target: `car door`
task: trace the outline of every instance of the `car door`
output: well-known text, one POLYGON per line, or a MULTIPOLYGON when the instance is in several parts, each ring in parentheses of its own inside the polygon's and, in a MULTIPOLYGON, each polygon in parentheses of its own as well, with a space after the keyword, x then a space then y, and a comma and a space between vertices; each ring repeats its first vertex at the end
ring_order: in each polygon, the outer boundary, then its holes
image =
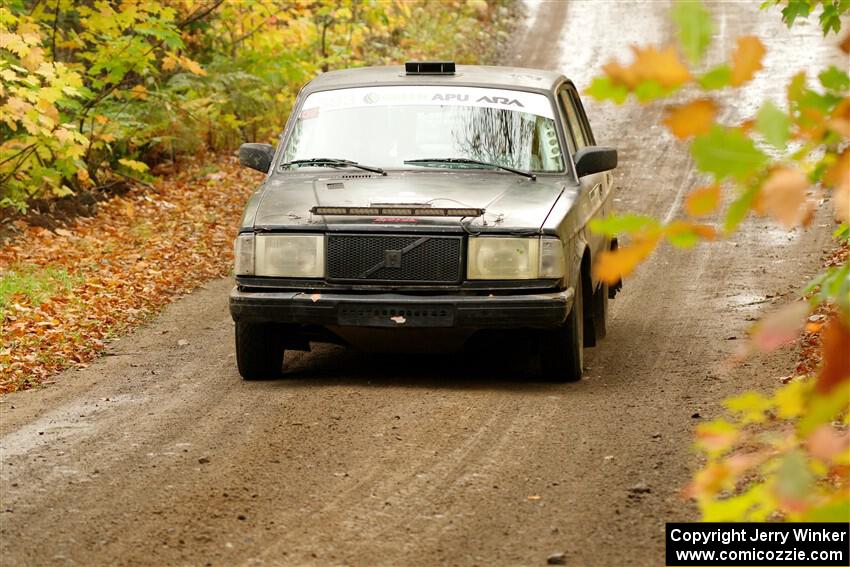
MULTIPOLYGON (((607 246, 606 238, 602 235, 590 231, 586 225, 591 218, 605 215, 605 205, 609 200, 611 177, 610 171, 583 176, 579 179, 580 191, 578 203, 580 216, 580 220, 583 224, 580 234, 591 250, 591 257, 595 257, 603 249, 607 246)), ((565 130, 568 137, 568 143, 572 142, 571 152, 575 155, 577 151, 589 146, 596 145, 578 95, 572 85, 564 84, 558 91, 559 103, 566 119, 565 130)))

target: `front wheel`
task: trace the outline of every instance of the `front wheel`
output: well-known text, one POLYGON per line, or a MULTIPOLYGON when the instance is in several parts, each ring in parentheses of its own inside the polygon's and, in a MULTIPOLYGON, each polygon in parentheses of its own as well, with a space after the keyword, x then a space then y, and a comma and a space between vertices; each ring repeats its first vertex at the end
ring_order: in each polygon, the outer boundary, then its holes
POLYGON ((592 306, 593 327, 595 342, 597 343, 605 337, 607 333, 608 306, 610 290, 607 283, 602 283, 593 295, 592 306))
POLYGON ((282 374, 283 359, 285 350, 278 327, 271 324, 262 324, 237 322, 235 328, 236 355, 238 369, 244 380, 255 380, 275 378, 282 374))
POLYGON ((563 326, 553 331, 546 331, 542 333, 540 344, 540 350, 541 370, 544 378, 554 382, 571 382, 581 380, 583 369, 584 326, 581 276, 576 283, 572 309, 563 326))

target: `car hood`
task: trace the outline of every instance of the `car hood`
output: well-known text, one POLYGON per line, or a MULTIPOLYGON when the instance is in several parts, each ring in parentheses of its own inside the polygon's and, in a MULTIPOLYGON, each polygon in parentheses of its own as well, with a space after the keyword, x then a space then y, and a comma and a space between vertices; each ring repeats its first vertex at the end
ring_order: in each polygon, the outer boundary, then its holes
POLYGON ((274 176, 267 180, 262 191, 257 194, 255 204, 246 211, 246 224, 262 230, 300 229, 358 230, 364 227, 404 225, 406 229, 461 229, 459 217, 417 217, 391 218, 360 216, 315 215, 309 212, 315 206, 338 207, 367 207, 378 203, 404 205, 429 204, 435 207, 482 208, 486 213, 480 218, 463 220, 466 226, 494 230, 539 230, 558 198, 575 199, 576 187, 566 186, 563 177, 539 176, 536 181, 513 174, 499 172, 419 171, 413 172, 391 172, 386 176, 356 173, 316 176, 289 174, 274 176))

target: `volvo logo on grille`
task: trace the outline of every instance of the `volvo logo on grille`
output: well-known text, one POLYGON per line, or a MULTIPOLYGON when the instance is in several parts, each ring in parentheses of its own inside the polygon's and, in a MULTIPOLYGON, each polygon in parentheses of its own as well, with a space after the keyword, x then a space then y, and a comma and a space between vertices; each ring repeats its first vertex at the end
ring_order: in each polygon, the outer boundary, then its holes
POLYGON ((402 250, 386 250, 385 255, 384 266, 388 268, 401 268, 402 250))

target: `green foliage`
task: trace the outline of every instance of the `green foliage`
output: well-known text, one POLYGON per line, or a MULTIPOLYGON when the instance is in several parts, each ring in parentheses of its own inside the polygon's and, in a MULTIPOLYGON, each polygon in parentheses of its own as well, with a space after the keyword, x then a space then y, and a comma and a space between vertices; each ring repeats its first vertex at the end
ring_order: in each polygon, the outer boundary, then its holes
POLYGON ((755 130, 763 136, 766 142, 779 149, 784 149, 786 146, 791 133, 791 121, 787 114, 778 109, 771 101, 765 101, 756 116, 755 130))
POLYGON ((755 146, 755 143, 738 129, 721 127, 716 125, 711 128, 709 133, 696 137, 691 147, 691 153, 699 170, 713 175, 719 181, 729 178, 742 180, 751 175, 767 162, 767 156, 755 146))
POLYGON ((624 86, 615 84, 608 76, 600 76, 593 79, 590 86, 585 92, 594 98, 601 101, 610 100, 618 104, 624 103, 629 94, 628 89, 624 86))
POLYGON ((850 77, 847 72, 842 71, 834 66, 832 66, 820 73, 818 77, 823 87, 828 90, 833 92, 840 93, 846 91, 850 88, 850 77))
POLYGON ((731 68, 727 65, 721 65, 708 71, 699 78, 700 87, 706 90, 714 90, 723 88, 729 85, 731 80, 731 68))
POLYGON ((27 0, 0 6, 0 207, 24 209, 29 199, 63 195, 112 184, 116 178, 147 176, 148 166, 209 150, 231 149, 245 141, 273 141, 282 129, 298 89, 319 72, 352 66, 397 63, 414 58, 452 58, 461 63, 489 63, 505 38, 511 0, 466 1, 448 0, 437 10, 430 1, 324 0, 297 3, 272 1, 194 3, 175 0, 72 1, 38 2, 27 0))
POLYGON ((648 215, 630 214, 623 215, 610 215, 604 218, 596 218, 592 219, 589 226, 594 231, 610 237, 614 237, 621 233, 633 234, 656 229, 660 227, 660 223, 654 218, 648 215))
MULTIPOLYGON (((728 61, 698 76, 671 52, 651 47, 633 47, 634 62, 627 66, 615 61, 608 62, 587 92, 593 97, 621 103, 633 95, 640 103, 666 95, 661 88, 646 88, 647 83, 667 78, 676 87, 691 85, 698 93, 668 109, 664 122, 672 135, 689 145, 696 167, 709 178, 707 185, 694 189, 685 199, 684 213, 691 218, 719 212, 724 236, 735 232, 749 214, 766 215, 788 228, 808 225, 816 207, 827 203, 842 222, 834 237, 845 243, 850 239, 850 128, 850 78, 845 70, 833 66, 818 75, 818 86, 811 86, 802 70, 787 85, 787 112, 765 99, 755 116, 736 125, 716 123, 717 102, 709 96, 713 90, 744 87, 761 68, 766 49, 756 36, 739 37, 728 61), (720 196, 724 187, 734 195, 723 208, 720 196), (811 194, 829 192, 831 199, 814 200, 811 194)), ((850 403, 850 360, 846 357, 850 338, 850 264, 846 259, 816 277, 802 292, 809 302, 794 302, 768 315, 754 326, 740 357, 756 350, 769 351, 797 340, 801 329, 820 336, 819 368, 806 369, 770 395, 748 391, 725 401, 728 417, 699 425, 695 439, 706 460, 689 487, 689 494, 697 501, 704 521, 787 520, 847 521, 850 516, 850 455, 846 430, 850 403), (818 324, 804 318, 815 308, 819 308, 818 324)), ((713 227, 679 219, 664 223, 646 216, 626 214, 594 222, 590 229, 609 235, 630 233, 633 243, 601 255, 595 266, 597 276, 610 283, 627 275, 648 256, 661 237, 682 248, 716 237, 713 227)), ((682 50, 696 64, 708 46, 710 22, 700 2, 679 3, 672 12, 682 50)), ((778 0, 768 5, 783 4, 783 19, 790 25, 821 7, 821 25, 825 34, 840 27, 839 15, 850 10, 850 0, 778 0)), ((847 39, 840 47, 846 52, 850 49, 847 39)))
POLYGON ((710 45, 713 28, 709 11, 699 2, 678 2, 671 12, 671 17, 677 25, 677 35, 682 48, 692 63, 700 61, 706 49, 710 45))
POLYGON ((773 6, 783 6, 781 10, 782 19, 790 29, 798 19, 805 19, 814 11, 817 6, 821 7, 819 22, 825 36, 831 32, 839 33, 841 26, 841 16, 850 10, 850 0, 768 0, 762 4, 762 8, 773 6))

